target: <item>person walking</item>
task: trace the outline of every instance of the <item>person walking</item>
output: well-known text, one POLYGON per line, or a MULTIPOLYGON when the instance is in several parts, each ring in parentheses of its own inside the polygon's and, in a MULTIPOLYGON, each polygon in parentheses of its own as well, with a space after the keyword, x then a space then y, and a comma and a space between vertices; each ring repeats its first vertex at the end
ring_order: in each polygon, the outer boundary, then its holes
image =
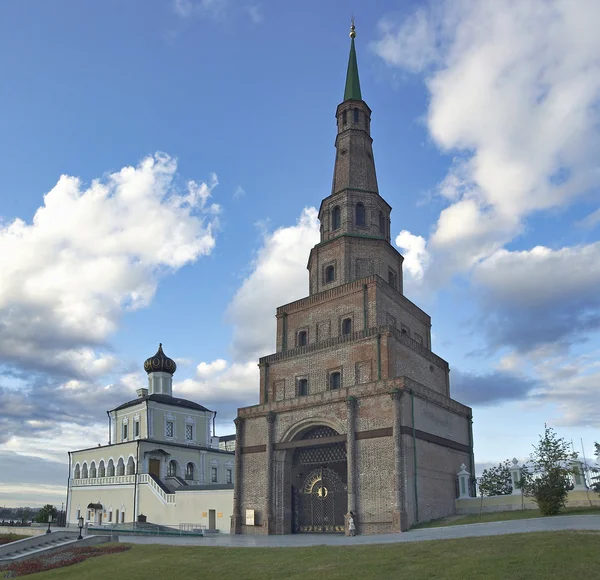
POLYGON ((350 536, 355 536, 356 529, 354 515, 352 511, 351 510, 348 514, 347 519, 348 531, 350 536))

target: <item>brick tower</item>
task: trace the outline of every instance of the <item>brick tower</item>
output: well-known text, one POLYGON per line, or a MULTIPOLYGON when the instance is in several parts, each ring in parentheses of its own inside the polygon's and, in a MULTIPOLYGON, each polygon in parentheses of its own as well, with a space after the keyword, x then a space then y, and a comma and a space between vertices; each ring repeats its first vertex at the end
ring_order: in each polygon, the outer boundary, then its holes
POLYGON ((362 99, 355 47, 355 29, 352 23, 350 54, 343 102, 337 108, 336 156, 331 194, 322 201, 319 212, 320 242, 312 249, 308 260, 309 296, 277 308, 276 353, 260 358, 260 404, 237 410, 236 479, 231 533, 280 534, 310 532, 344 532, 344 514, 353 511, 359 534, 407 530, 414 523, 454 513, 457 467, 464 463, 473 468, 471 409, 450 398, 448 363, 431 351, 431 318, 403 295, 402 256, 390 243, 390 205, 379 195, 370 133, 371 111, 362 99))

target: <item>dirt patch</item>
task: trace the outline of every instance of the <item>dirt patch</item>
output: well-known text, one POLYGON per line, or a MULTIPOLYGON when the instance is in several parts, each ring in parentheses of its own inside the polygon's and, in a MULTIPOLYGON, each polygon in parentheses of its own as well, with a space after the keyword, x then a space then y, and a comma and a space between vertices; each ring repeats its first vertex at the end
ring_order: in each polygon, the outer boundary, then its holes
POLYGON ((132 547, 127 545, 112 544, 105 546, 95 546, 73 547, 69 548, 50 554, 37 556, 23 561, 12 563, 0 564, 0 578, 12 578, 49 570, 68 566, 82 562, 89 558, 122 552, 130 549, 132 547))

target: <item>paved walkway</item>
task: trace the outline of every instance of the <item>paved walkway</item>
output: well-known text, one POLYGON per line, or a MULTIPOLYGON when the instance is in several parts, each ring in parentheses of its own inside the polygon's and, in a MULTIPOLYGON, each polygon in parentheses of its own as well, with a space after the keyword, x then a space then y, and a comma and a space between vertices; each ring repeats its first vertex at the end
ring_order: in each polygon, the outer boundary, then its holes
POLYGON ((353 538, 341 535, 319 534, 275 535, 268 536, 250 535, 233 535, 225 534, 206 537, 171 537, 121 536, 121 541, 130 543, 143 544, 188 545, 231 547, 302 547, 322 545, 339 546, 393 543, 448 539, 533 532, 569 530, 589 530, 600 531, 600 515, 578 515, 576 516, 560 516, 519 520, 419 529, 397 534, 367 535, 357 536, 353 538))

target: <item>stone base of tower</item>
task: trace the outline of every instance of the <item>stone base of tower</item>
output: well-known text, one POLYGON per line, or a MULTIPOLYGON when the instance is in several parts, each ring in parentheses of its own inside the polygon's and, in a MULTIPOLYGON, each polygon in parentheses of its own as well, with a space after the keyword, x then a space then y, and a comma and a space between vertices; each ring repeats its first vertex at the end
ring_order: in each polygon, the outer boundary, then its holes
POLYGON ((373 534, 405 531, 416 523, 454 514, 456 493, 456 472, 461 463, 470 464, 473 456, 470 431, 471 409, 406 377, 399 377, 241 409, 238 418, 244 423, 243 436, 237 443, 240 449, 241 486, 238 490, 242 514, 254 509, 256 526, 241 525, 234 532, 245 534, 278 534, 323 532, 344 533, 344 514, 353 505, 357 534, 373 534), (267 448, 267 413, 276 414, 270 425, 274 428, 272 448, 267 448), (269 501, 272 515, 266 518, 269 501), (271 489, 271 498, 266 497, 267 489, 271 489))

